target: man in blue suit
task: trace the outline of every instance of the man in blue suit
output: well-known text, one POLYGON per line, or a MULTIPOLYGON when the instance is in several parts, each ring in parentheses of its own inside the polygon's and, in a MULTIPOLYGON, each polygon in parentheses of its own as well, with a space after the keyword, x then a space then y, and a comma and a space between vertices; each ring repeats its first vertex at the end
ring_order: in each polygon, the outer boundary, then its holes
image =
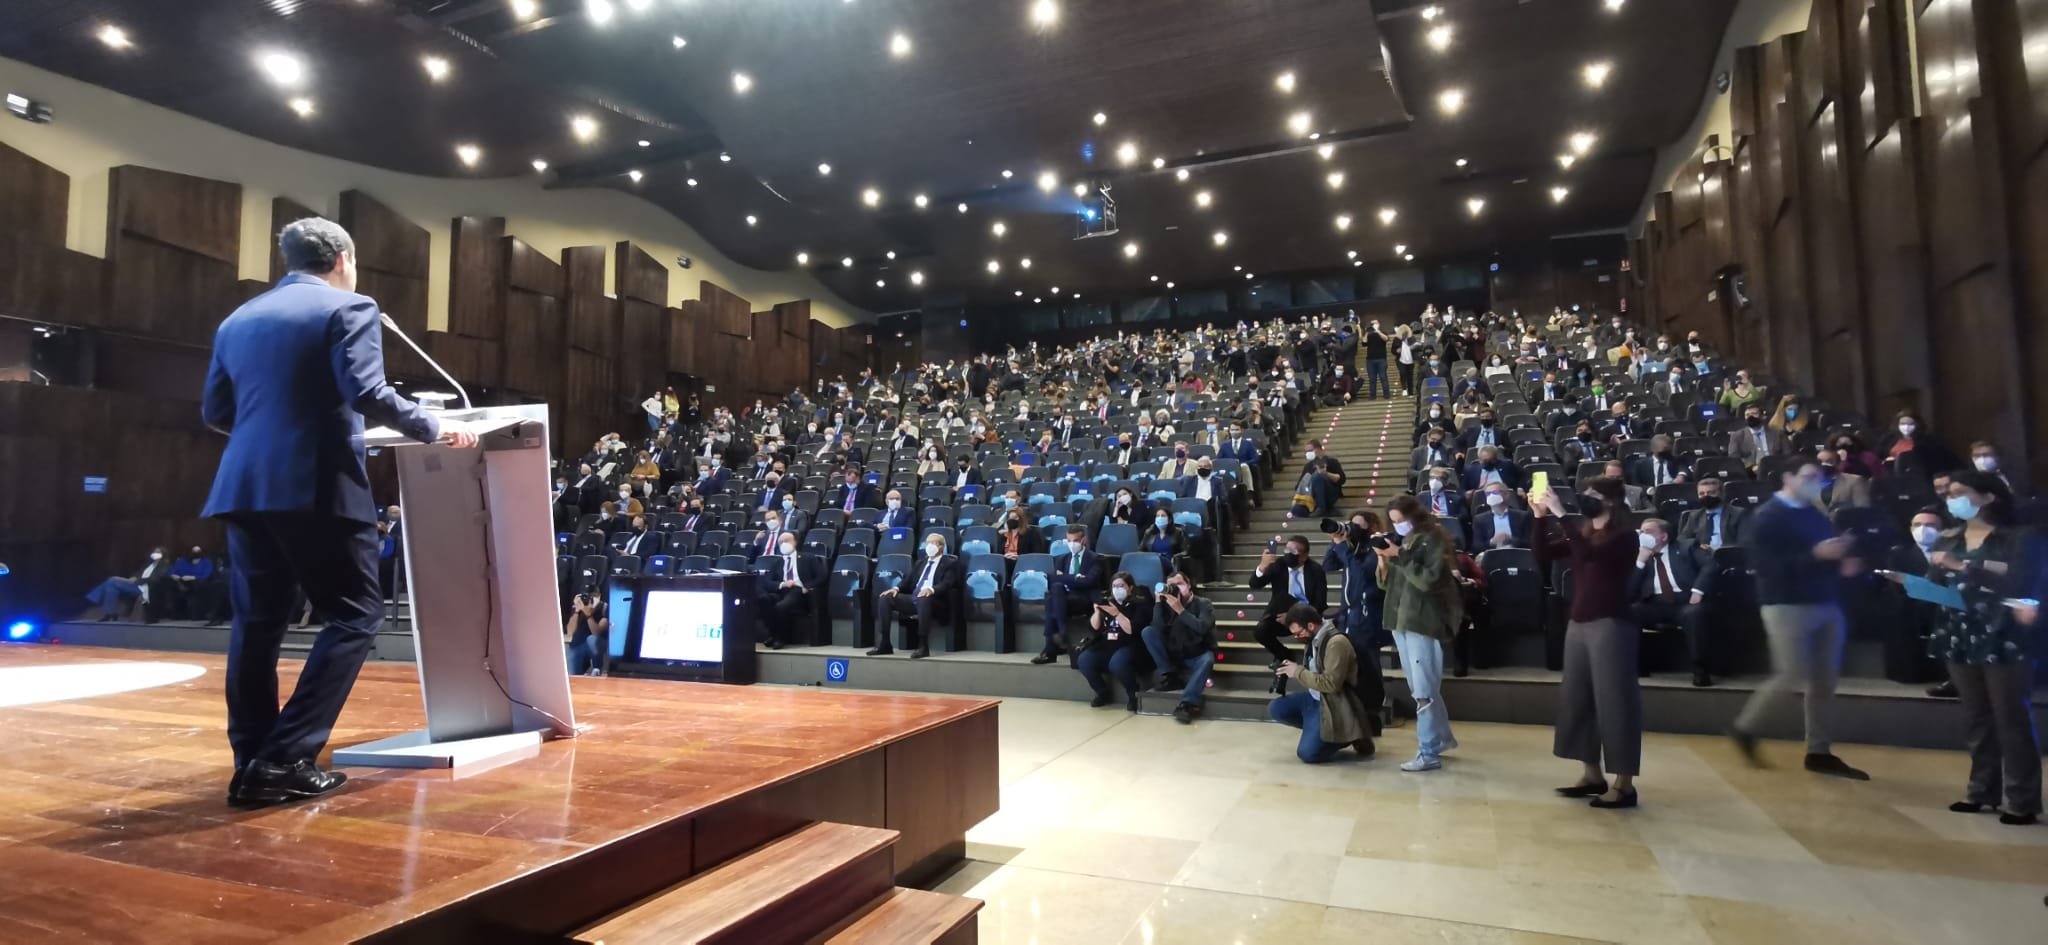
POLYGON ((355 247, 345 229, 316 217, 291 223, 278 240, 290 275, 231 314, 217 330, 202 405, 203 420, 229 438, 203 515, 224 519, 229 537, 233 623, 226 678, 228 733, 237 767, 228 791, 230 802, 259 806, 324 795, 340 787, 346 778, 316 765, 383 617, 377 567, 380 542, 364 458, 364 418, 424 442, 472 448, 477 438, 467 430, 451 429, 394 391, 384 379, 379 306, 355 292, 357 268, 355 247), (295 690, 280 710, 275 666, 297 588, 304 589, 316 612, 329 620, 306 659, 295 690))
POLYGON ((1040 665, 1052 663, 1067 650, 1065 624, 1070 615, 1087 612, 1093 603, 1088 592, 1101 585, 1101 565, 1099 556, 1087 549, 1087 528, 1078 524, 1068 526, 1066 537, 1069 548, 1067 554, 1055 556, 1055 570, 1049 582, 1045 602, 1044 649, 1030 661, 1040 665))

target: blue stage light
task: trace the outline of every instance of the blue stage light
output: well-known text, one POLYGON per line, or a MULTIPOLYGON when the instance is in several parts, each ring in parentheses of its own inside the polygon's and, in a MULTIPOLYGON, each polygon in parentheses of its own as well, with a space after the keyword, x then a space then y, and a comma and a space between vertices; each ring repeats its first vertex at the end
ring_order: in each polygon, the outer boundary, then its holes
POLYGON ((1094 220, 1097 214, 1095 210, 1091 208, 1083 211, 1084 217, 1089 220, 1094 220))
POLYGON ((11 642, 25 642, 35 636, 38 629, 34 623, 26 620, 21 620, 11 623, 6 629, 6 639, 11 642))

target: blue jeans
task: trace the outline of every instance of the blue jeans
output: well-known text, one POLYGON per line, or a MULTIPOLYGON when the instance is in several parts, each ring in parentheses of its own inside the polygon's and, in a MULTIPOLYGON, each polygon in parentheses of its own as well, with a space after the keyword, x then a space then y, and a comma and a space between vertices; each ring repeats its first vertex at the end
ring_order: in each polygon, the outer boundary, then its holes
POLYGON ((572 675, 585 675, 594 670, 601 670, 604 658, 600 648, 603 639, 593 634, 586 636, 579 641, 565 645, 568 672, 572 675))
POLYGON ((1321 703, 1307 690, 1298 690, 1275 699, 1268 704, 1269 717, 1273 720, 1302 730, 1296 752, 1298 758, 1304 763, 1319 764, 1332 760, 1344 746, 1325 743, 1320 736, 1321 703))
POLYGON ((1443 670, 1443 646, 1436 638, 1395 629, 1393 635, 1411 694, 1418 701, 1417 724, 1418 750, 1420 754, 1434 756, 1456 747, 1440 686, 1443 670), (1420 704, 1425 700, 1430 704, 1425 708, 1420 704))
POLYGON ((98 606, 107 615, 116 615, 128 600, 141 597, 141 586, 132 580, 118 577, 112 577, 105 580, 86 595, 87 599, 98 606))
POLYGON ((1385 396, 1391 398, 1392 394, 1388 379, 1386 358, 1370 359, 1366 360, 1367 378, 1366 398, 1371 399, 1377 395, 1373 391, 1378 391, 1377 396, 1385 396))
POLYGON ((1088 682, 1092 690, 1099 695, 1109 693, 1108 684, 1103 675, 1105 668, 1113 675, 1126 694, 1127 699, 1135 699, 1139 689, 1137 681, 1137 662, 1140 657, 1140 648, 1099 643, 1086 649, 1076 658, 1076 667, 1088 682))
MULTIPOLYGON (((1179 667, 1188 673, 1189 677, 1179 702, 1199 707, 1203 705, 1206 687, 1215 659, 1214 651, 1205 651, 1197 655, 1178 662, 1179 667)), ((1165 644, 1165 628, 1160 626, 1148 626, 1142 631, 1141 638, 1155 665, 1161 673, 1165 673, 1177 663, 1169 657, 1165 644)))

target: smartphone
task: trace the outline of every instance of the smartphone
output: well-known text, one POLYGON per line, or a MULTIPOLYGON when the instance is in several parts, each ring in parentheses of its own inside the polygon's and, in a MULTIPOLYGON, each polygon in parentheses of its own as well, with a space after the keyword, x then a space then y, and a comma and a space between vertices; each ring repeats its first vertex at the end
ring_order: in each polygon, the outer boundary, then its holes
POLYGON ((1543 498, 1550 490, 1550 485, 1547 471, 1538 470, 1532 474, 1529 492, 1529 497, 1531 504, 1541 502, 1543 498))
POLYGON ((1266 554, 1273 555, 1278 555, 1280 552, 1280 542, 1276 539, 1268 541, 1265 547, 1266 554))

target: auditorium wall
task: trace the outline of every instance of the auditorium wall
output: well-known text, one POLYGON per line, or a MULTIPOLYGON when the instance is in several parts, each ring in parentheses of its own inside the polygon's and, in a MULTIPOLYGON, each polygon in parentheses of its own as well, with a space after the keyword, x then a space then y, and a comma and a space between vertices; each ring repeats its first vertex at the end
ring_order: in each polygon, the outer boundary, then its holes
POLYGON ((2048 442, 2048 379, 2028 367, 2048 358, 2048 156, 2048 48, 2035 39, 2048 30, 2048 0, 1813 0, 1805 29, 1735 51, 1727 132, 1690 157, 1632 245, 1631 307, 1676 330, 1701 329, 1783 388, 1813 393, 1837 409, 1858 411, 1885 428, 1898 408, 1920 410, 1930 429, 1958 449, 1979 438, 1999 442, 2014 478, 2040 483, 2041 451, 2048 442))
MULTIPOLYGON (((0 607, 34 606, 59 617, 77 612, 83 590, 109 573, 132 573, 152 545, 222 547, 218 527, 197 519, 224 440, 199 425, 197 404, 213 328, 226 313, 282 275, 272 236, 283 223, 312 213, 334 218, 352 230, 359 246, 360 287, 483 400, 549 402, 557 453, 579 448, 608 430, 632 431, 635 403, 670 380, 685 376, 704 386, 706 404, 737 404, 867 366, 867 315, 835 302, 811 279, 745 270, 709 252, 681 222, 629 195, 600 190, 548 192, 527 181, 431 181, 333 161, 267 144, 0 59, 0 88, 23 90, 57 106, 56 123, 0 122, 0 380, 22 380, 34 351, 65 348, 65 370, 48 383, 0 383, 0 557, 13 570, 0 587, 0 607), (668 262, 680 251, 699 261, 687 274, 668 262), (52 326, 54 338, 40 339, 26 324, 52 326)), ((429 381, 426 365, 387 336, 388 368, 394 377, 429 381)))

